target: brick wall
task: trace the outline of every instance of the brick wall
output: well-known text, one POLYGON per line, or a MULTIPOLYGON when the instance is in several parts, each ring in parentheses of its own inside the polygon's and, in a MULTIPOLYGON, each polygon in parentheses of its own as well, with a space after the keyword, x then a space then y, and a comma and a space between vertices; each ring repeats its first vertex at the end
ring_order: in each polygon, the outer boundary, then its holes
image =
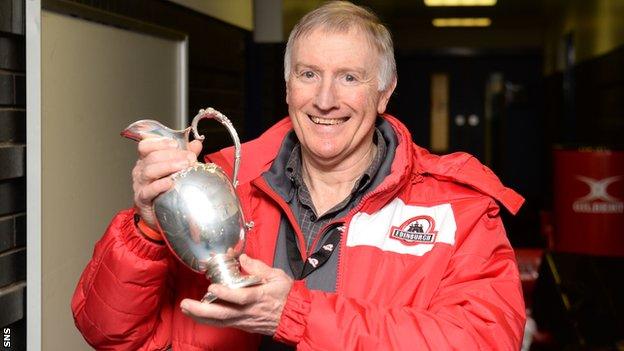
MULTIPOLYGON (((26 343, 25 335, 26 223, 25 211, 26 207, 25 157, 26 151, 25 140, 26 136, 25 87, 25 4, 23 0, 2 0, 0 4, 0 328, 3 332, 3 340, 6 341, 6 330, 10 329, 11 350, 24 349, 26 343)), ((7 345, 3 341, 0 345, 0 349, 4 349, 7 345)))

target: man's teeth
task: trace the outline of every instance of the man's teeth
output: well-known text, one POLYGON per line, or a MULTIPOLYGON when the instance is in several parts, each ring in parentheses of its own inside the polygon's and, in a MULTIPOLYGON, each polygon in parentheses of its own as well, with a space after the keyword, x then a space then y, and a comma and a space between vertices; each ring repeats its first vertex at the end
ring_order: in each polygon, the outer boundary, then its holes
POLYGON ((316 117, 314 116, 310 116, 310 119, 316 124, 329 125, 333 125, 342 123, 348 119, 346 118, 332 118, 332 119, 316 117))

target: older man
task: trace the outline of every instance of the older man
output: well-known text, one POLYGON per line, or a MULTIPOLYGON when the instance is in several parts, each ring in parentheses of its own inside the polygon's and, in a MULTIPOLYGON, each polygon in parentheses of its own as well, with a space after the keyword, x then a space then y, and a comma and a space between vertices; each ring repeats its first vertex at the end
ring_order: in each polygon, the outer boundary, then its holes
MULTIPOLYGON (((392 43, 388 32, 375 15, 350 3, 334 1, 306 15, 291 32, 285 56, 285 75, 290 118, 280 121, 258 139, 245 144, 238 189, 245 216, 256 224, 248 233, 246 252, 240 259, 244 269, 263 278, 265 284, 235 290, 214 283, 207 288, 220 299, 210 304, 199 302, 208 285, 204 277, 192 272, 173 259, 160 237, 151 208, 152 199, 171 186, 168 175, 193 163, 201 147, 196 141, 188 151, 178 151, 164 139, 148 139, 139 144, 139 159, 133 173, 136 208, 118 214, 97 246, 93 258, 81 278, 72 303, 77 326, 92 346, 113 349, 154 349, 207 350, 280 349, 287 345, 314 350, 518 349, 524 324, 524 308, 514 256, 498 214, 498 201, 515 213, 523 199, 502 185, 491 172, 466 153, 437 157, 412 143, 408 130, 396 119, 383 113, 397 82, 392 43)), ((210 160, 230 169, 231 148, 209 156, 210 160)))

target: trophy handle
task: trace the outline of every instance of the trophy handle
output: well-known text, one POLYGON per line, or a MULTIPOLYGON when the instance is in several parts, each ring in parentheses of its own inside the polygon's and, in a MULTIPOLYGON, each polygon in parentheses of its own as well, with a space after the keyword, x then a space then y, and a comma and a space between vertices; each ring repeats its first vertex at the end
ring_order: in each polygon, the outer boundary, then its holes
POLYGON ((218 120, 221 124, 225 126, 230 134, 234 143, 235 150, 234 159, 234 167, 232 177, 232 184, 235 189, 238 183, 237 177, 240 163, 241 149, 240 141, 237 133, 230 120, 220 112, 210 107, 207 109, 200 109, 197 115, 193 118, 191 126, 195 139, 202 141, 206 138, 202 135, 198 134, 197 125, 200 120, 206 118, 210 118, 218 120))

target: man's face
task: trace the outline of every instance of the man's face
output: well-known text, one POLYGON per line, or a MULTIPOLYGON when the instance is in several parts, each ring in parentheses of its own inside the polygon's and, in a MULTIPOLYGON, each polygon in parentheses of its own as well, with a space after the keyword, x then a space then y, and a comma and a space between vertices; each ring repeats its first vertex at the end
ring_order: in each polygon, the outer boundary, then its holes
POLYGON ((382 92, 378 91, 379 54, 369 43, 365 35, 358 30, 353 29, 345 33, 333 33, 318 29, 307 36, 298 39, 293 48, 291 56, 291 70, 287 87, 287 95, 286 99, 294 129, 303 149, 304 157, 312 157, 314 161, 326 166, 335 166, 346 160, 362 157, 370 149, 377 115, 384 112, 389 98, 396 84, 394 81, 382 92))

